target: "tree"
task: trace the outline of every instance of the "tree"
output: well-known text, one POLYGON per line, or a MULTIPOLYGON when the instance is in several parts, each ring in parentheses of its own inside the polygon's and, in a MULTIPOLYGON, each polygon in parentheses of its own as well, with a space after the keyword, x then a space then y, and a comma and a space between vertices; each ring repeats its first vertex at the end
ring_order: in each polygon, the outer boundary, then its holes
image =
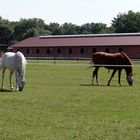
POLYGON ((66 35, 72 35, 77 34, 77 29, 76 31, 77 27, 75 24, 69 23, 64 23, 61 27, 63 31, 63 34, 66 35))
POLYGON ((65 23, 61 25, 57 23, 50 23, 48 26, 47 24, 45 30, 46 28, 49 32, 50 30, 51 35, 66 35, 79 34, 80 30, 80 26, 74 25, 76 24, 69 23, 65 23))
POLYGON ((83 24, 80 29, 80 33, 83 34, 91 34, 92 33, 91 30, 91 24, 89 23, 85 23, 87 24, 83 24))
POLYGON ((51 35, 58 35, 63 34, 60 28, 60 25, 59 24, 54 22, 55 23, 51 23, 48 25, 46 25, 45 30, 48 30, 49 31, 51 35))
POLYGON ((11 44, 11 42, 13 38, 12 39, 13 34, 13 30, 11 26, 10 27, 10 22, 8 20, 2 19, 2 16, 0 19, 0 44, 4 44, 7 45, 11 44))
POLYGON ((117 18, 114 18, 112 21, 112 27, 113 27, 115 32, 118 33, 123 33, 136 32, 140 32, 140 12, 136 12, 136 13, 132 11, 128 11, 127 15, 126 13, 121 14, 121 13, 117 15, 117 18))
POLYGON ((46 24, 44 22, 42 19, 32 18, 34 19, 22 19, 16 24, 14 28, 15 40, 19 41, 25 39, 29 37, 32 37, 40 35, 46 35, 50 33, 46 30, 45 29, 46 24))
POLYGON ((15 39, 18 41, 20 41, 27 38, 28 37, 32 37, 37 35, 37 30, 36 32, 37 27, 37 23, 31 19, 27 20, 28 19, 21 19, 15 27, 14 30, 15 35, 15 39))
POLYGON ((102 23, 87 23, 81 26, 81 33, 84 34, 94 34, 107 33, 108 31, 107 25, 102 23))
POLYGON ((100 23, 91 23, 91 30, 92 34, 100 34, 107 33, 108 29, 106 24, 100 23))

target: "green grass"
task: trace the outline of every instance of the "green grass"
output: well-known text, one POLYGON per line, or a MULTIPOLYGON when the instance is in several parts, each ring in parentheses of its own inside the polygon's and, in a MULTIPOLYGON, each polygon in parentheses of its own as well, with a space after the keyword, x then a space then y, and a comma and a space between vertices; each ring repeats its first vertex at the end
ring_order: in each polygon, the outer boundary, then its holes
MULTIPOLYGON (((7 140, 77 140, 139 140, 140 136, 140 94, 139 90, 140 80, 139 82, 140 72, 139 67, 135 67, 135 81, 133 87, 129 87, 125 79, 125 74, 123 70, 122 78, 122 87, 118 86, 117 80, 117 76, 113 79, 110 87, 107 87, 106 85, 111 73, 110 73, 104 68, 100 69, 99 76, 101 86, 91 86, 91 81, 92 69, 86 69, 87 65, 51 65, 47 65, 44 63, 29 63, 27 67, 26 80, 26 85, 23 92, 0 92, 0 139, 7 140)), ((9 88, 8 76, 6 71, 5 84, 6 88, 9 88)))

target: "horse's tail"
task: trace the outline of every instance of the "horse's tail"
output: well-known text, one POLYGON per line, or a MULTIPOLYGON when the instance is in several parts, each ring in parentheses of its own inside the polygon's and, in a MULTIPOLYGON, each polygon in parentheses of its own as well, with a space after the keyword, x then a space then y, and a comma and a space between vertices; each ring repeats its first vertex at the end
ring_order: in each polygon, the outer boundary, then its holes
POLYGON ((93 59, 90 59, 89 63, 87 64, 91 65, 86 68, 87 69, 95 67, 94 66, 93 59))
POLYGON ((94 54, 93 52, 90 62, 90 64, 94 64, 95 59, 94 61, 96 55, 96 51, 94 54))
POLYGON ((93 59, 91 58, 89 62, 90 65, 94 64, 93 63, 93 59))
POLYGON ((96 66, 92 65, 90 67, 89 65, 86 69, 92 68, 96 66))
POLYGON ((0 61, 0 70, 1 70, 2 58, 1 56, 0 61))
POLYGON ((87 69, 95 67, 94 66, 93 58, 94 52, 91 59, 90 59, 88 64, 91 65, 86 68, 87 69))

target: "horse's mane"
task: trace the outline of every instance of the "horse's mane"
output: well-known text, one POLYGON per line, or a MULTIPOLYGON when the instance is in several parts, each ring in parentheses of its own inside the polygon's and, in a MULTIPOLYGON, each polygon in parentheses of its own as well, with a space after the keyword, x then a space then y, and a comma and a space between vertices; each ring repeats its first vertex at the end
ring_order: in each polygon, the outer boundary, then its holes
POLYGON ((23 54, 19 51, 16 53, 18 57, 22 60, 22 64, 25 65, 27 64, 27 62, 23 54))
POLYGON ((132 63, 130 59, 126 53, 122 52, 121 51, 121 55, 124 57, 129 61, 130 65, 132 65, 132 63))
POLYGON ((23 54, 22 54, 19 50, 16 54, 18 58, 18 60, 22 62, 21 64, 22 66, 21 65, 22 69, 22 74, 25 75, 25 70, 27 62, 23 54))

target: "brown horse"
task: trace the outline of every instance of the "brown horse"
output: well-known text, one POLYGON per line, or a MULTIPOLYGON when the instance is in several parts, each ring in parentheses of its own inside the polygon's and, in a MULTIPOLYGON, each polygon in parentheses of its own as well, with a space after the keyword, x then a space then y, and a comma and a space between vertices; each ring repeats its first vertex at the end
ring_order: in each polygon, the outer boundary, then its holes
POLYGON ((91 60, 94 65, 92 66, 95 67, 94 72, 93 70, 92 85, 94 84, 94 78, 96 75, 96 82, 98 86, 100 84, 98 80, 98 71, 100 67, 104 67, 108 69, 112 69, 113 71, 110 79, 109 80, 107 85, 109 86, 112 79, 117 71, 118 71, 118 82, 121 87, 121 80, 120 82, 121 74, 122 69, 125 69, 126 75, 126 79, 128 82, 129 86, 133 85, 133 79, 134 81, 132 70, 132 63, 128 56, 124 53, 110 53, 100 52, 96 52, 98 53, 94 53, 92 57, 92 60, 91 60))

